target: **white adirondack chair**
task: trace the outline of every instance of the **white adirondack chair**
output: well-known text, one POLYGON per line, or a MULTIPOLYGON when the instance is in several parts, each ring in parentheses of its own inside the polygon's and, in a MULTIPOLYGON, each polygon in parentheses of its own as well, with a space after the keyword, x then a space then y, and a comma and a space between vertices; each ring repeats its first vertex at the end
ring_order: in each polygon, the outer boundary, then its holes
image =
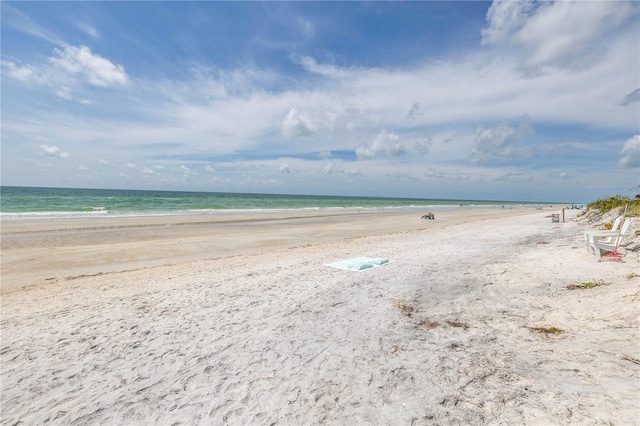
POLYGON ((623 218, 622 216, 618 216, 614 221, 610 230, 590 230, 584 231, 584 242, 587 247, 592 247, 593 243, 594 236, 599 235, 603 233, 611 233, 611 236, 602 238, 608 238, 609 242, 613 241, 614 236, 618 235, 619 228, 623 218))
POLYGON ((623 249, 620 249, 620 244, 624 238, 630 234, 630 227, 633 221, 633 218, 627 218, 618 232, 612 233, 609 231, 606 233, 601 233, 593 235, 593 241, 591 245, 592 250, 598 260, 602 257, 602 252, 613 252, 617 250, 624 251, 623 249))

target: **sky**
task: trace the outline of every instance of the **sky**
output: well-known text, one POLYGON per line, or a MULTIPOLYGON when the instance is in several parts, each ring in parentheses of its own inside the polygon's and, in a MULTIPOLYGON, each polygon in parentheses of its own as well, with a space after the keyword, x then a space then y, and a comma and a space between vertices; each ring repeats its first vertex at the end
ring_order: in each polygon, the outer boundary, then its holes
POLYGON ((640 1, 358 2, 126 2, 23 2, 1 1, 1 185, 28 186, 432 198, 517 201, 586 202, 617 194, 633 198, 640 190, 640 1))

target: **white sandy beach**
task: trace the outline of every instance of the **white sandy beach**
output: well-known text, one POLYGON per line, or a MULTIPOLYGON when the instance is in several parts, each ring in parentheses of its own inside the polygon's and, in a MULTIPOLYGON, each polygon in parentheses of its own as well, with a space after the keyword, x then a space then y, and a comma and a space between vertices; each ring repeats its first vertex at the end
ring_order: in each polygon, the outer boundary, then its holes
POLYGON ((414 212, 326 216, 310 213, 294 219, 277 214, 220 218, 193 217, 100 221, 2 223, 1 424, 224 424, 239 425, 362 424, 381 425, 520 424, 524 425, 583 424, 640 425, 640 265, 637 253, 630 252, 622 262, 597 262, 581 241, 585 224, 570 220, 576 213, 568 210, 566 223, 552 223, 549 215, 558 209, 462 209, 437 213, 436 220, 421 220, 414 212), (360 256, 390 259, 390 264, 358 272, 329 268, 325 264, 360 256), (589 281, 606 284, 586 290, 568 290, 567 286, 589 281), (538 331, 551 326, 563 331, 557 335, 538 331))

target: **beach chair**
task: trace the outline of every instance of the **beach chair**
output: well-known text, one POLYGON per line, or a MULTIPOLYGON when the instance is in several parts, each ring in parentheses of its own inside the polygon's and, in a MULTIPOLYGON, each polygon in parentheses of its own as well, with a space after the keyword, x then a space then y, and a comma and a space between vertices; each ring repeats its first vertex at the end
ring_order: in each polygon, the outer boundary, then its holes
POLYGON ((613 241, 614 236, 618 236, 618 231, 623 218, 622 216, 618 216, 614 221, 610 230, 592 230, 584 231, 584 242, 587 247, 591 247, 593 244, 593 239, 594 235, 598 235, 604 232, 611 232, 611 236, 605 238, 609 238, 609 242, 613 241))
POLYGON ((597 259, 602 258, 602 252, 614 252, 619 249, 625 253, 624 249, 620 249, 620 244, 624 238, 630 234, 630 227, 633 221, 633 218, 626 218, 619 231, 616 232, 608 231, 592 235, 593 239, 590 246, 597 259))

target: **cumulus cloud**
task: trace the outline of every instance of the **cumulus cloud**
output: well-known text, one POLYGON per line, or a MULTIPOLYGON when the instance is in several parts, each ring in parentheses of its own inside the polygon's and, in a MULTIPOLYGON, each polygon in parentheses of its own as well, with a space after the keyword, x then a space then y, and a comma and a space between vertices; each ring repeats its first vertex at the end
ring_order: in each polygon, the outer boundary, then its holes
POLYGON ((400 141, 400 137, 395 133, 382 130, 373 141, 365 146, 356 149, 356 154, 359 159, 364 159, 385 156, 396 156, 405 154, 405 150, 400 141))
POLYGON ((279 171, 280 173, 284 173, 288 174, 292 172, 291 171, 288 165, 284 163, 281 163, 279 167, 279 171))
POLYGON ((214 173, 217 171, 215 169, 212 165, 208 164, 205 167, 205 169, 207 172, 214 173))
POLYGON ((595 41, 599 36, 615 29, 633 14, 633 8, 629 2, 572 2, 494 1, 487 14, 488 26, 482 30, 482 44, 487 45, 512 45, 523 51, 523 67, 536 69, 547 66, 570 67, 585 66, 602 58, 607 48, 605 43, 595 41))
POLYGON ((517 150, 517 145, 519 141, 533 134, 533 127, 527 119, 516 127, 506 124, 501 124, 492 129, 488 129, 481 126, 477 128, 474 147, 469 156, 469 160, 473 163, 482 162, 491 157, 495 158, 506 159, 512 158, 520 154, 517 150))
POLYGON ((140 172, 145 175, 152 175, 156 174, 153 170, 146 167, 143 167, 140 172))
POLYGON ((640 135, 635 135, 628 139, 620 153, 619 166, 623 168, 631 168, 640 167, 640 135))
POLYGON ((66 100, 76 101, 82 104, 92 104, 91 100, 77 96, 78 89, 84 86, 109 87, 125 86, 129 84, 129 78, 121 65, 116 65, 107 59, 95 54, 87 46, 68 46, 54 49, 53 56, 48 58, 48 62, 31 65, 20 64, 12 60, 2 60, 2 74, 25 83, 30 83, 44 86, 49 88, 56 97, 66 100))
POLYGON ((42 145, 40 146, 41 150, 41 154, 51 156, 63 158, 67 158, 70 157, 70 153, 64 152, 59 148, 56 146, 42 145))
POLYGON ((481 29, 482 40, 482 44, 491 44, 503 42, 511 37, 513 33, 519 29, 525 24, 530 12, 533 8, 534 2, 530 0, 526 1, 494 1, 488 11, 486 18, 488 22, 488 27, 481 29))
POLYGON ((62 49, 54 49, 55 56, 50 58, 51 63, 71 74, 80 76, 86 79, 90 84, 102 87, 123 86, 128 84, 129 80, 122 65, 115 65, 107 59, 95 54, 86 46, 68 46, 62 49))
POLYGON ((127 163, 126 166, 127 168, 132 169, 136 169, 137 167, 135 163, 127 163))
POLYGON ((303 113, 298 112, 297 108, 292 108, 283 121, 282 126, 282 131, 285 136, 291 138, 307 137, 317 132, 318 128, 317 126, 310 117, 303 113))

